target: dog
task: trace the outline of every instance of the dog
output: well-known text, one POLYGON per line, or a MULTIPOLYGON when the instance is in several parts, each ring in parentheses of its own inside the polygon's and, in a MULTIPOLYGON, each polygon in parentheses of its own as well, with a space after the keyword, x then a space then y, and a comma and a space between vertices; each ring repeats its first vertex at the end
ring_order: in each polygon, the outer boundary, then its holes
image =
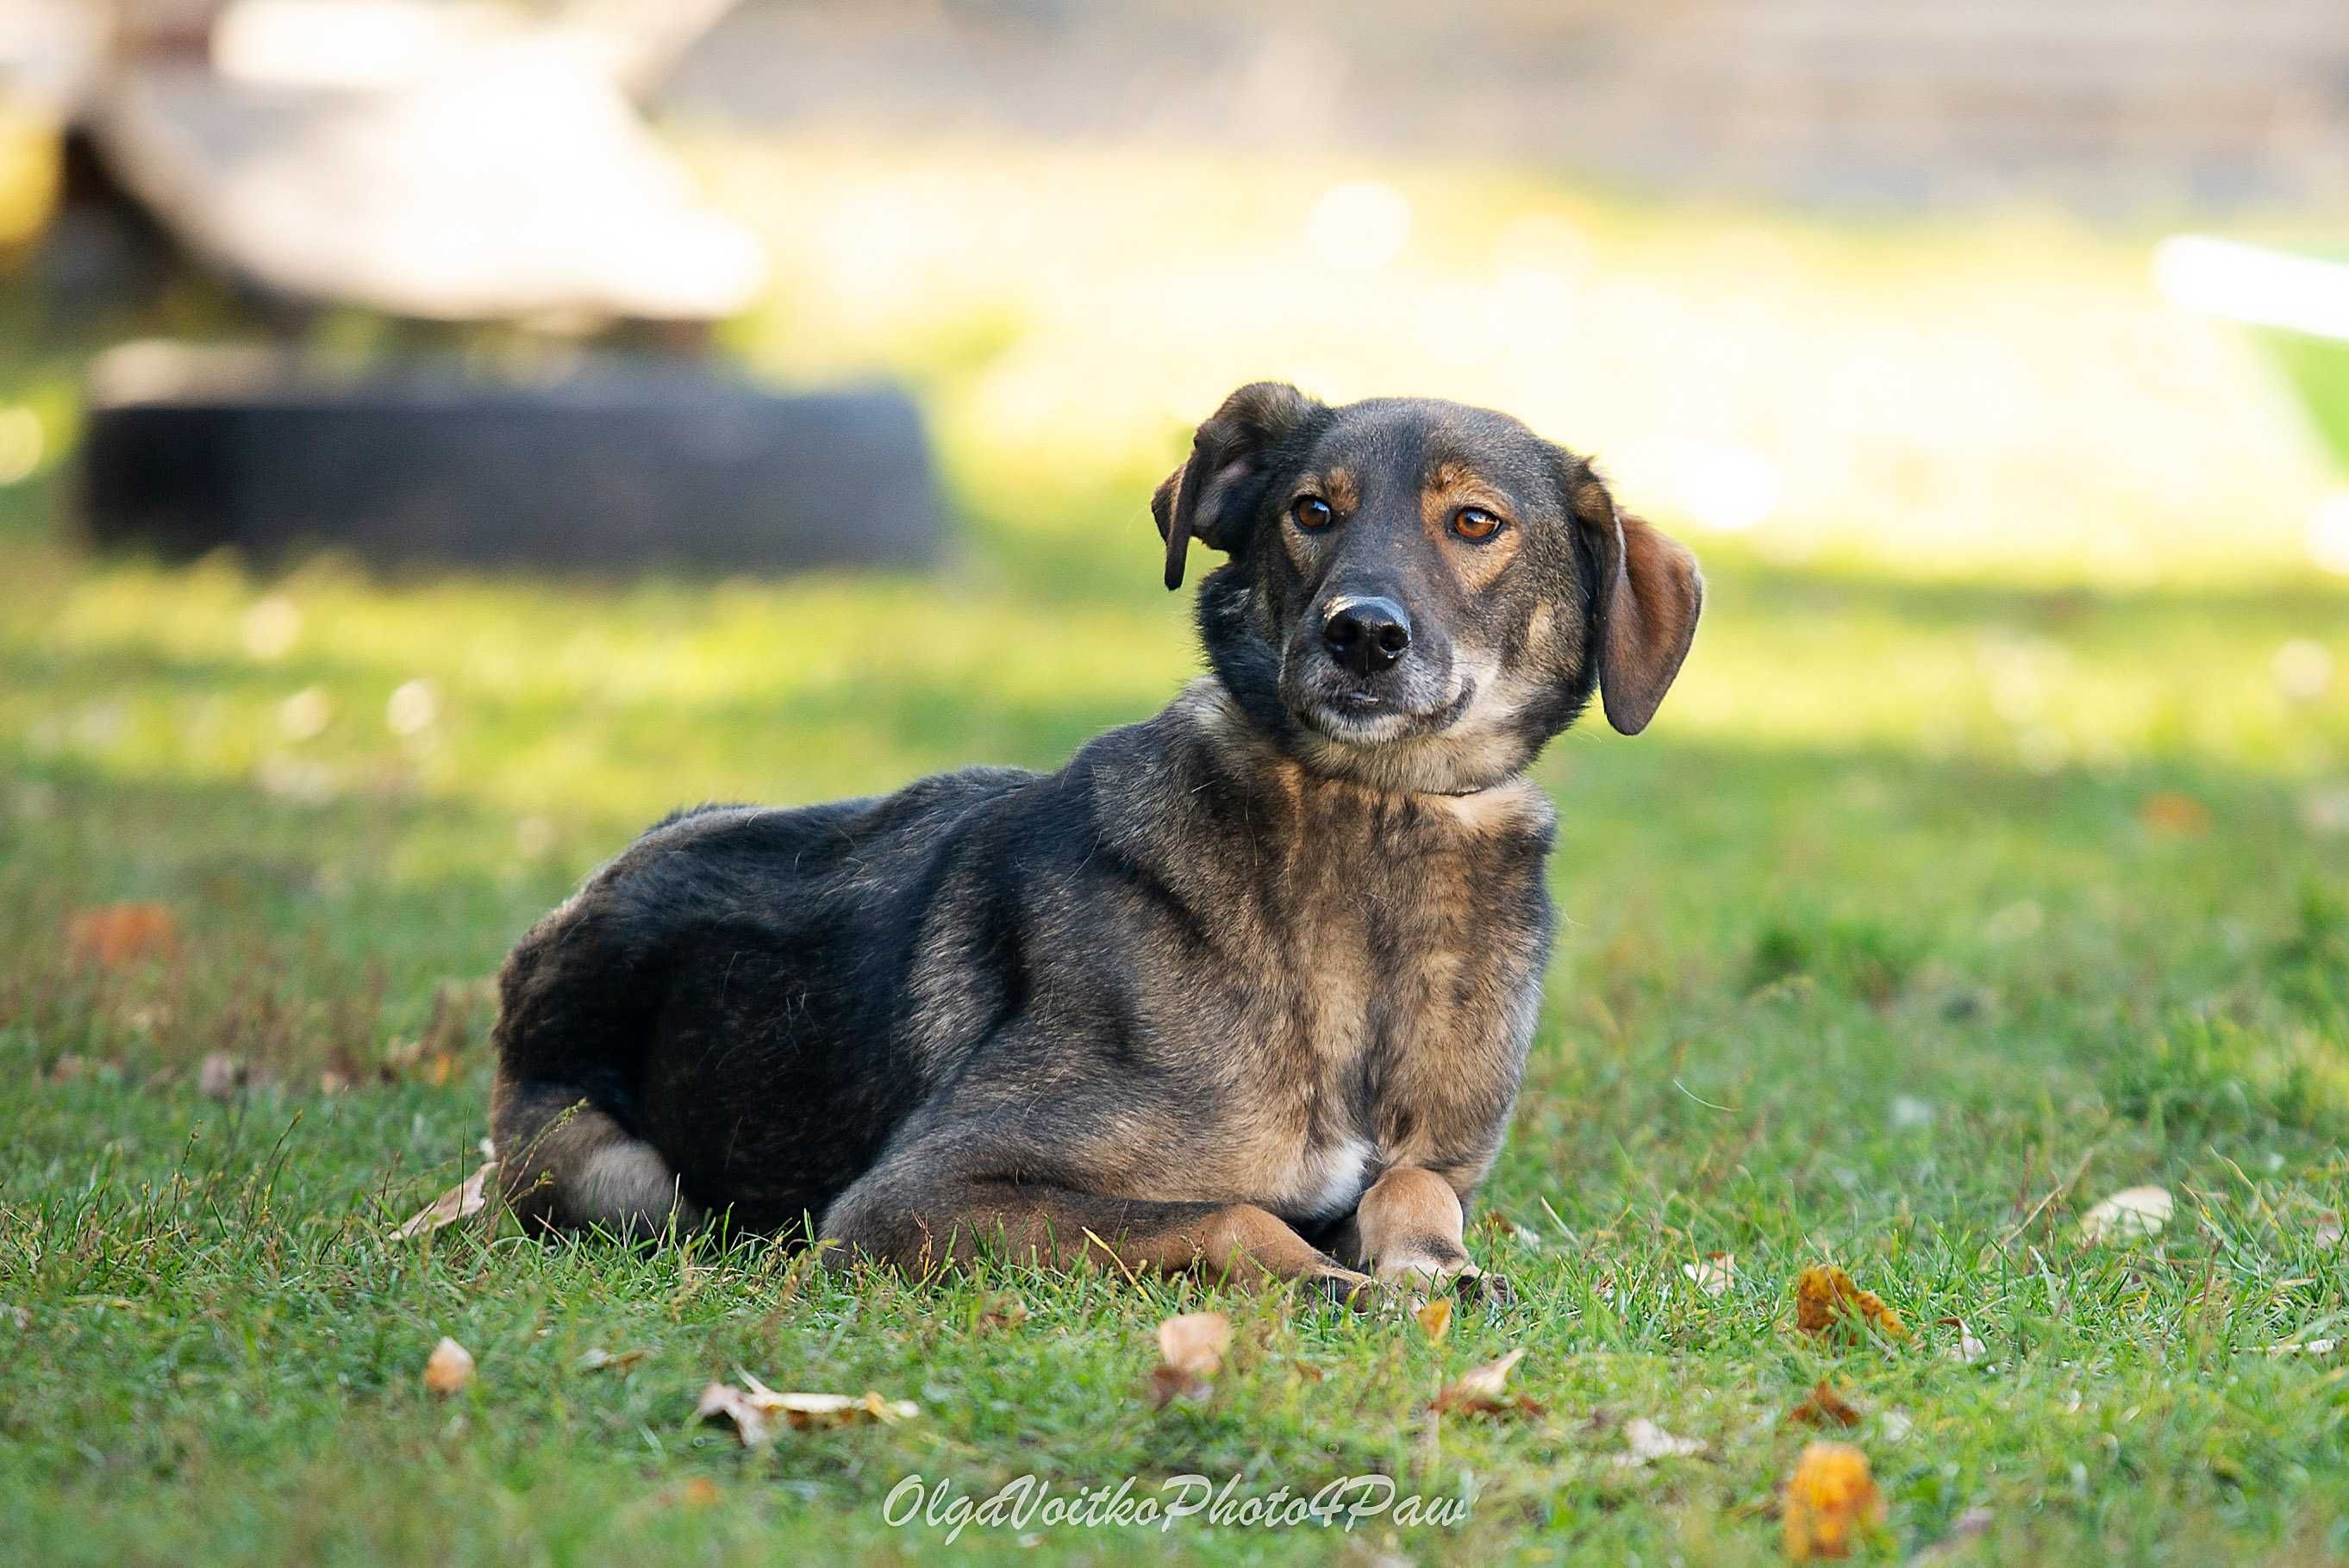
POLYGON ((657 824, 527 934, 503 965, 492 1127, 507 1200, 528 1224, 645 1238, 719 1219, 924 1274, 996 1249, 1020 1261, 1291 1280, 1344 1300, 1444 1288, 1497 1295, 1464 1246, 1464 1213, 1501 1149, 1535 1025, 1554 923, 1545 879, 1555 811, 1526 769, 1598 692, 1616 729, 1645 727, 1690 650, 1703 590, 1691 553, 1618 505, 1591 465, 1503 414, 1435 400, 1379 399, 1334 407, 1269 381, 1233 392, 1152 500, 1170 589, 1180 588, 1193 540, 1227 556, 1199 588, 1195 614, 1209 671, 1152 719, 1098 737, 1053 774, 981 767, 925 779, 890 795, 796 809, 704 806, 657 824))

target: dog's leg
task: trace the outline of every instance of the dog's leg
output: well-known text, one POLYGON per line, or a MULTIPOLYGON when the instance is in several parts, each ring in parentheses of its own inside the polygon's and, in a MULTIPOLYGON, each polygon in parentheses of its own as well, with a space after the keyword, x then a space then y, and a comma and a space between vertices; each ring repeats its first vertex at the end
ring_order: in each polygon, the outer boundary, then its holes
POLYGON ((1307 1282, 1333 1300, 1362 1305, 1383 1293, 1378 1283, 1316 1249, 1274 1214, 1252 1204, 1168 1202, 1094 1196, 1065 1189, 987 1179, 926 1177, 884 1170, 872 1173, 843 1193, 826 1212, 820 1232, 847 1257, 865 1256, 917 1274, 965 1264, 995 1245, 1015 1259, 1065 1268, 1085 1259, 1126 1272, 1195 1273, 1212 1278, 1307 1282))
POLYGON ((1456 1191, 1441 1176, 1422 1168, 1398 1167, 1384 1173, 1363 1196, 1337 1248, 1340 1256, 1384 1283, 1421 1295, 1444 1284, 1477 1299, 1507 1301, 1514 1295, 1505 1279, 1485 1274, 1469 1258, 1464 1243, 1464 1212, 1456 1191))

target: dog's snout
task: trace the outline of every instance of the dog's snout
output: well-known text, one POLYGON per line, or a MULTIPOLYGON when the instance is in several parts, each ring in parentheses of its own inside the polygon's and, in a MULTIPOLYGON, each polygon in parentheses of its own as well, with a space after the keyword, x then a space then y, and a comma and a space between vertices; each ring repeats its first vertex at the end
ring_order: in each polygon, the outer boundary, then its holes
POLYGON ((1357 675, 1368 676, 1390 668, 1402 659, 1412 643, 1410 618, 1401 605, 1384 597, 1342 599, 1332 603, 1326 612, 1321 632, 1326 645, 1336 661, 1357 675))

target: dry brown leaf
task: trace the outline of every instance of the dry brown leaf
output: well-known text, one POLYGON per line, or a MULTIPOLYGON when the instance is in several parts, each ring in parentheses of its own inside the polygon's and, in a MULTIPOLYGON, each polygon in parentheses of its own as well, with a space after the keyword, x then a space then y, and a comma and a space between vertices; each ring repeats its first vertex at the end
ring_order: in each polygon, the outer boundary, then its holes
POLYGON ((483 1164, 462 1183, 442 1193, 434 1202, 393 1230, 392 1240, 407 1240, 433 1232, 483 1212, 487 1202, 486 1181, 498 1169, 498 1161, 491 1161, 483 1164))
POLYGON ((78 912, 69 917, 66 934, 67 949, 76 959, 112 969, 155 957, 170 958, 177 954, 179 944, 176 918, 167 905, 152 903, 122 903, 78 912))
POLYGON ((1820 1441, 1807 1444, 1787 1485, 1783 1503, 1782 1537, 1785 1556, 1796 1562, 1848 1556, 1857 1535, 1882 1525, 1887 1510, 1864 1453, 1849 1444, 1820 1441))
POLYGON ((2319 1250, 2330 1250, 2341 1243, 2344 1234, 2343 1219, 2337 1212, 2327 1211, 2320 1214, 2311 1233, 2312 1243, 2319 1250))
POLYGON ((1453 1315, 1453 1302, 1449 1296, 1437 1296, 1415 1311, 1414 1317, 1431 1342, 1441 1342, 1448 1333, 1453 1315))
POLYGON ((2081 1218, 2080 1230, 2083 1239, 2091 1243, 2133 1240, 2155 1235, 2166 1227, 2174 1211, 2174 1198, 2165 1188, 2150 1185, 2124 1189, 2097 1202, 2081 1218))
POLYGON ((647 1353, 640 1349, 613 1353, 598 1347, 585 1352, 574 1365, 574 1369, 579 1371, 610 1370, 626 1374, 645 1359, 647 1353))
POLYGON ((209 1099, 230 1099, 248 1080, 247 1067, 241 1059, 227 1052, 215 1050, 207 1054, 202 1061, 197 1082, 198 1091, 209 1099))
POLYGON ((1474 1367, 1443 1387, 1431 1402, 1431 1408, 1443 1413, 1497 1416, 1541 1413, 1543 1407, 1532 1399, 1506 1394, 1505 1386, 1512 1370, 1527 1352, 1521 1347, 1491 1363, 1474 1367))
POLYGON ((891 1424, 919 1416, 919 1407, 911 1401, 887 1399, 874 1390, 861 1396, 775 1391, 747 1372, 738 1374, 743 1387, 714 1382, 705 1387, 696 1408, 701 1419, 730 1419, 744 1447, 761 1447, 772 1441, 780 1426, 799 1429, 848 1425, 866 1421, 891 1424))
POLYGON ((1623 1429, 1629 1451, 1615 1458, 1618 1466, 1636 1469, 1661 1458, 1692 1456, 1701 1452, 1704 1445, 1701 1440, 1678 1437, 1648 1418, 1633 1418, 1623 1429))
POLYGON ((1719 1297, 1729 1290, 1735 1278, 1734 1254, 1724 1252, 1708 1253, 1702 1260, 1682 1265, 1682 1272, 1704 1295, 1711 1297, 1719 1297))
POLYGON ((474 1380, 476 1367, 473 1356, 451 1337, 442 1336, 428 1357, 424 1371, 424 1382, 429 1391, 443 1397, 456 1394, 474 1380))
POLYGON ((716 1482, 704 1475, 688 1478, 681 1489, 679 1500, 686 1506, 696 1508, 706 1508, 722 1501, 722 1491, 716 1482))
POLYGON ((1857 1409, 1826 1381, 1823 1379, 1816 1383, 1808 1395, 1793 1408, 1788 1418, 1793 1421, 1819 1428, 1857 1426, 1862 1418, 1857 1409))
POLYGON ((1844 1268, 1825 1264, 1804 1268, 1797 1282, 1797 1326, 1806 1333, 1820 1334, 1839 1321, 1855 1321, 1894 1339, 1907 1338, 1909 1332, 1899 1315, 1878 1296, 1857 1286, 1844 1268))

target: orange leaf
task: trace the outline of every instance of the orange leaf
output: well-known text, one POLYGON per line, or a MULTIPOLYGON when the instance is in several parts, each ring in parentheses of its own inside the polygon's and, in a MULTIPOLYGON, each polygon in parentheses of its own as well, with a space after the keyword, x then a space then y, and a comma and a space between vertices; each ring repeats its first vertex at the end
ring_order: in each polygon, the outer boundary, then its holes
POLYGON ((2139 820, 2149 831, 2177 837, 2199 836, 2208 831, 2211 824, 2211 814, 2208 807, 2195 797, 2175 791, 2156 791, 2145 797, 2139 806, 2139 820))
POLYGON ((1448 1296, 1437 1296, 1418 1309, 1414 1315, 1426 1336, 1432 1342, 1441 1342, 1448 1332, 1453 1314, 1453 1302, 1448 1296))
POLYGON ((153 957, 172 957, 179 948, 176 918, 167 906, 153 903, 123 903, 77 912, 68 920, 67 933, 67 948, 77 959, 113 969, 153 957))
POLYGON ((1857 1533, 1883 1524, 1886 1510, 1864 1453, 1849 1444, 1814 1441, 1806 1446, 1786 1487, 1783 1506, 1782 1534, 1785 1555, 1796 1562, 1848 1556, 1857 1533))
POLYGON ((1861 1418, 1859 1412, 1823 1378, 1789 1413, 1789 1420, 1816 1427, 1842 1426, 1849 1427, 1857 1425, 1861 1418))
POLYGON ((1859 1289, 1842 1267, 1829 1264, 1804 1268, 1797 1281, 1797 1326, 1806 1333, 1819 1334, 1839 1321, 1856 1320, 1894 1340, 1908 1337, 1909 1330, 1897 1313, 1874 1294, 1859 1289))

